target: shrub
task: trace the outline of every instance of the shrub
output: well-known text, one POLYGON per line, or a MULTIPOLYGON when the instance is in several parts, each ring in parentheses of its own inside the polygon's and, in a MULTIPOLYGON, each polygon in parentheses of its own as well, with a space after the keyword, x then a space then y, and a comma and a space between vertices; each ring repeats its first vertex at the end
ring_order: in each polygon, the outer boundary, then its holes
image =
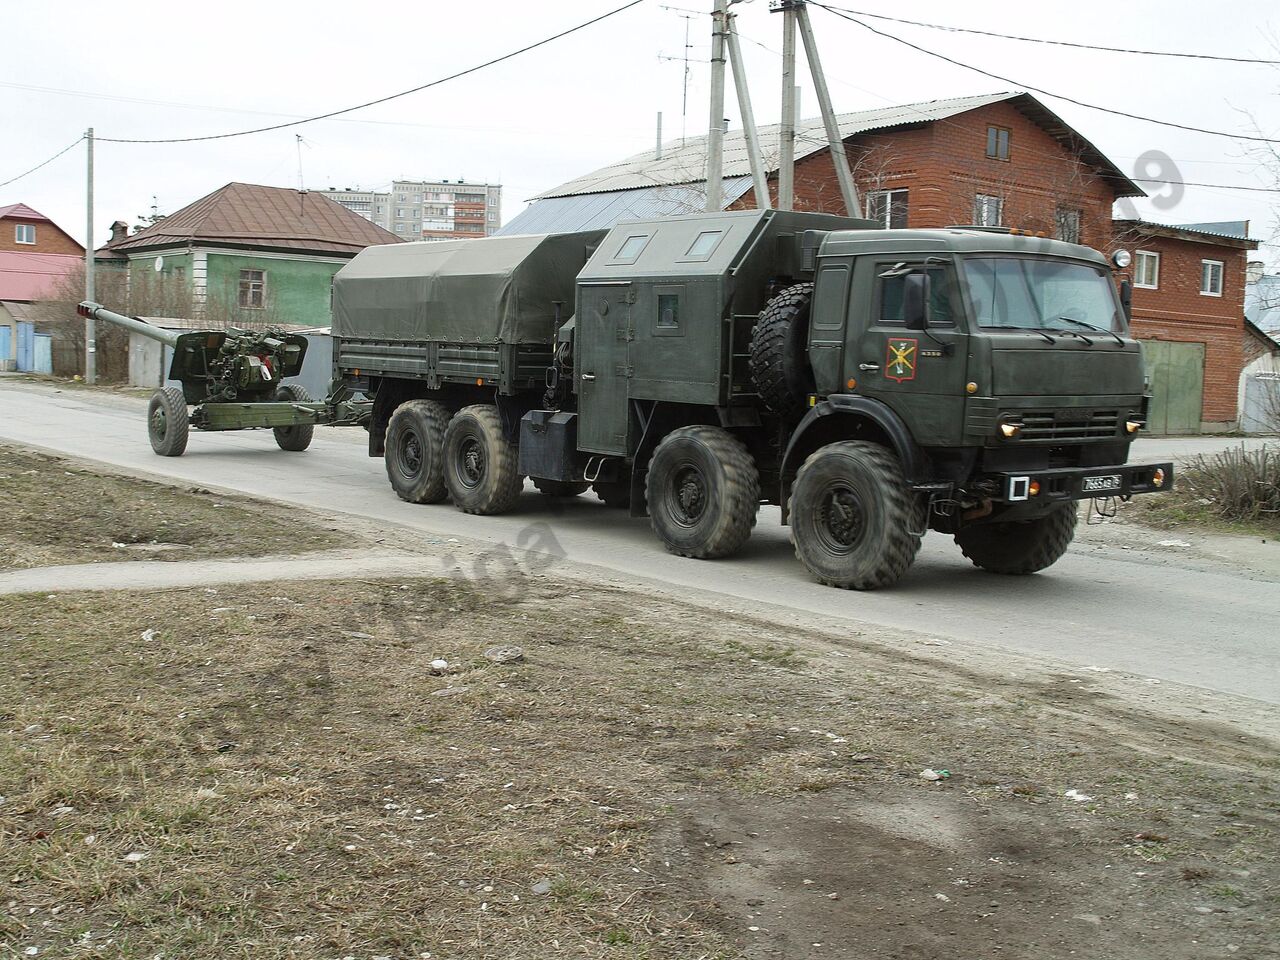
POLYGON ((1175 489, 1182 500, 1191 500, 1203 506, 1207 512, 1221 519, 1236 522, 1264 522, 1270 524, 1280 523, 1280 448, 1265 445, 1255 450, 1247 450, 1243 445, 1211 456, 1200 455, 1186 462, 1177 476, 1175 489))

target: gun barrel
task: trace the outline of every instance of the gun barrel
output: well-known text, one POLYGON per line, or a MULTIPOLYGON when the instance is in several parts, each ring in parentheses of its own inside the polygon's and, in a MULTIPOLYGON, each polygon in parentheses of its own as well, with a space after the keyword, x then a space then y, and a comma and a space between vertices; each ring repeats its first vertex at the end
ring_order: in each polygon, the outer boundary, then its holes
POLYGON ((95 302, 83 301, 77 306, 77 312, 82 316, 111 323, 170 346, 176 346, 179 334, 159 328, 140 319, 116 313, 95 302))

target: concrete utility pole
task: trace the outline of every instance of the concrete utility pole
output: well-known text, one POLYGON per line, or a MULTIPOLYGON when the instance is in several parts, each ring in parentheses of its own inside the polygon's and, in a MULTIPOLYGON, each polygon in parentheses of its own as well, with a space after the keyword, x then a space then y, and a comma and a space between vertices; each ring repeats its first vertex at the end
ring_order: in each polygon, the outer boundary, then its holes
POLYGON ((757 209, 767 209, 771 206, 766 175, 763 164, 745 68, 736 27, 736 15, 730 14, 727 18, 726 37, 740 111, 743 124, 754 188, 757 209))
POLYGON ((794 210, 794 166, 796 111, 795 80, 795 39, 796 17, 794 0, 781 0, 780 5, 774 9, 783 13, 783 31, 782 100, 779 149, 778 208, 782 210, 794 210))
POLYGON ((847 155, 836 119, 822 67, 816 42, 804 0, 794 0, 795 11, 826 132, 831 154, 847 215, 853 217, 861 216, 857 190, 849 164, 847 155))
MULTIPOLYGON (((92 127, 86 131, 87 153, 87 221, 85 267, 85 298, 89 301, 95 301, 95 283, 94 270, 95 266, 93 237, 94 223, 94 131, 92 127)), ((85 379, 87 384, 94 384, 96 380, 96 344, 95 321, 91 315, 85 319, 85 379)))
POLYGON ((663 112, 657 111, 656 140, 655 159, 660 159, 662 156, 662 138, 663 112))
POLYGON ((724 116, 725 54, 725 36, 727 28, 727 12, 728 0, 715 0, 711 57, 711 95, 706 176, 706 211, 718 212, 722 209, 724 116))

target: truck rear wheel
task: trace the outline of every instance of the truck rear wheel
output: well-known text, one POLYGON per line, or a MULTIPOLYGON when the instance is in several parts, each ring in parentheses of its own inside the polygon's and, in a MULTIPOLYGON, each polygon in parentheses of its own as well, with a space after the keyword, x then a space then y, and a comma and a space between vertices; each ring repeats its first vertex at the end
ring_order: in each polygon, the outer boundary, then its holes
POLYGON ((1033 520, 985 523, 963 528, 953 537, 965 556, 975 565, 991 572, 1009 575, 1027 575, 1047 568, 1063 556, 1073 539, 1077 521, 1077 505, 1073 502, 1058 505, 1049 513, 1033 520))
POLYGON ((919 499, 907 486, 897 456, 877 444, 858 441, 843 441, 824 446, 809 456, 798 472, 790 499, 790 518, 797 557, 820 583, 847 589, 871 590, 895 583, 909 568, 920 547, 925 520, 919 499))
MULTIPOLYGON (((305 451, 313 440, 314 424, 300 424, 295 426, 273 428, 274 438, 281 449, 287 451, 305 451)), ((308 403, 313 400, 303 386, 294 383, 280 385, 275 392, 274 399, 280 402, 295 402, 308 403)))
POLYGON ((450 422, 444 438, 445 482, 455 505, 464 512, 485 515, 504 513, 513 507, 523 488, 523 479, 518 470, 518 449, 506 440, 497 408, 491 405, 471 405, 460 410, 450 422))
POLYGON ((155 392, 150 399, 148 407, 148 434, 153 451, 158 455, 172 457, 181 456, 185 451, 189 436, 189 420, 185 398, 181 390, 171 387, 166 387, 155 392))
POLYGON ((587 490, 590 484, 585 482, 577 482, 538 478, 533 478, 533 483, 536 489, 545 496, 556 498, 569 498, 578 496, 587 490))
POLYGON ((448 492, 445 484, 443 450, 446 430, 451 414, 443 405, 435 401, 418 399, 402 403, 393 412, 386 431, 384 462, 391 485, 401 499, 414 503, 438 503, 445 499, 448 492))
POLYGON ((752 379, 764 403, 775 412, 796 419, 804 413, 808 395, 813 391, 814 383, 807 356, 810 304, 814 287, 813 283, 802 283, 788 287, 768 302, 753 330, 749 352, 749 367, 752 379))
POLYGON ((758 468, 744 444, 720 427, 699 425, 680 428, 667 435, 658 445, 651 460, 646 481, 646 495, 653 528, 670 552, 683 556, 705 559, 727 556, 739 550, 747 540, 756 519, 760 497, 758 468))

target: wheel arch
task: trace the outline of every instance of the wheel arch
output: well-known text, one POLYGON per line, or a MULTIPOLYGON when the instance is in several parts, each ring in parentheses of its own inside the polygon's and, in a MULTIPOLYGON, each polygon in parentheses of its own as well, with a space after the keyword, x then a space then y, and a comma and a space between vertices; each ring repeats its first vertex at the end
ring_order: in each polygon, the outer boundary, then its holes
POLYGON ((915 441, 906 425, 898 415, 884 403, 867 397, 837 395, 816 403, 805 415, 792 432, 782 459, 780 474, 780 500, 782 507, 782 523, 787 525, 789 499, 796 474, 807 457, 822 446, 842 440, 862 440, 877 443, 890 449, 897 455, 908 483, 917 483, 928 479, 930 464, 928 456, 915 441))

